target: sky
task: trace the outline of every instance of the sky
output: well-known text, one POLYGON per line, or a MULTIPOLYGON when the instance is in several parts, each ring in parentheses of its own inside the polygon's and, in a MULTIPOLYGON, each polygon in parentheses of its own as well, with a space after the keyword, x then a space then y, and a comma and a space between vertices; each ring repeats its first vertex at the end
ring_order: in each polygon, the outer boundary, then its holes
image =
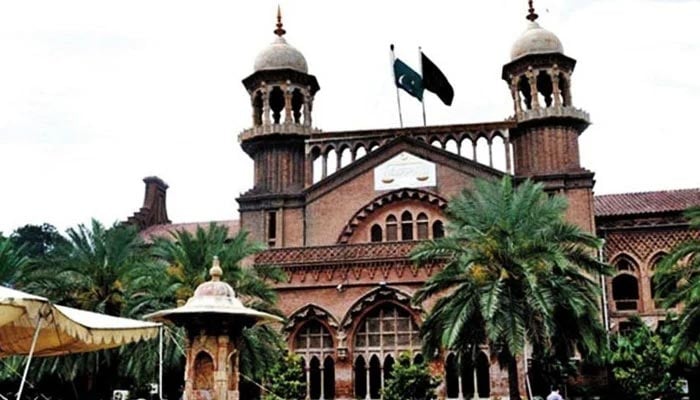
MULTIPOLYGON (((291 0, 271 1, 88 0, 0 1, 0 232, 7 234, 19 226, 48 222, 63 230, 94 218, 108 224, 125 219, 142 206, 145 176, 158 175, 170 185, 167 208, 173 223, 237 219, 237 196, 252 186, 253 163, 239 147, 237 135, 251 125, 250 99, 240 80, 252 73, 254 57, 272 41, 277 4, 281 5, 287 41, 303 53, 321 88, 314 99, 313 122, 324 131, 398 127, 396 93, 390 70, 389 43, 395 43, 397 56, 415 68, 419 68, 418 46, 441 68, 456 90, 453 105, 447 108, 433 94, 425 96, 428 125, 501 121, 514 113, 508 87, 500 78, 502 65, 508 62, 511 45, 526 27, 526 0, 419 1, 401 0, 291 0)), ((596 194, 700 187, 696 158, 700 142, 696 123, 700 94, 697 72, 700 59, 700 37, 697 33, 698 0, 535 0, 540 25, 558 35, 567 55, 578 60, 572 80, 573 105, 589 112, 593 123, 580 137, 581 164, 596 173, 596 194)), ((422 125, 420 103, 402 93, 405 126, 422 125)))

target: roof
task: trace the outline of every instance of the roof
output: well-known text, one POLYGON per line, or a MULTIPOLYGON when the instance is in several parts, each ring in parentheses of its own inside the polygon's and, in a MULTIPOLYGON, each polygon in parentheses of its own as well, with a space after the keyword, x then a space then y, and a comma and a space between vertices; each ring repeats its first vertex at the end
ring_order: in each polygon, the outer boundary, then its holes
POLYGON ((700 188, 647 192, 612 194, 595 196, 594 200, 595 204, 595 213, 596 217, 662 213, 667 212, 678 212, 683 211, 692 206, 700 206, 700 188))
POLYGON ((154 225, 145 229, 140 232, 141 237, 147 242, 152 242, 155 238, 164 237, 170 237, 170 232, 183 230, 193 234, 195 233, 198 227, 206 228, 211 224, 222 225, 228 228, 228 237, 231 238, 235 236, 240 229, 240 220, 224 220, 222 221, 214 221, 198 222, 184 223, 164 224, 154 225))

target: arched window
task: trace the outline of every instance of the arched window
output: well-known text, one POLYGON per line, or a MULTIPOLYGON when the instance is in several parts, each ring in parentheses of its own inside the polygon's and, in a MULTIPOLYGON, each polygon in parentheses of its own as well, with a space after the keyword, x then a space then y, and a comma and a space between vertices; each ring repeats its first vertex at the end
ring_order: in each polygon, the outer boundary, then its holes
POLYGON ((484 398, 490 398, 490 386, 489 365, 489 361, 487 355, 483 352, 480 351, 477 356, 477 360, 476 364, 477 370, 477 390, 479 397, 484 398))
POLYGON ((389 215, 386 219, 386 241, 394 241, 398 240, 398 233, 397 220, 394 215, 389 215))
POLYGON ((457 361, 457 357, 454 353, 450 353, 447 357, 445 363, 445 378, 446 392, 447 398, 454 399, 459 397, 459 380, 458 376, 459 370, 457 361))
POLYGON ((391 375, 396 357, 404 351, 414 353, 419 350, 421 346, 418 327, 409 313, 395 304, 385 303, 369 312, 359 326, 354 338, 355 348, 355 353, 359 355, 355 363, 355 398, 362 398, 369 392, 371 398, 378 399, 386 377, 391 375), (370 359, 369 368, 366 368, 365 359, 370 359), (361 383, 365 383, 365 387, 360 387, 361 383), (362 372, 365 376, 361 376, 362 372))
POLYGON ((616 310, 621 311, 638 310, 639 302, 639 285, 636 273, 638 269, 632 260, 624 256, 615 261, 615 266, 618 272, 617 276, 612 279, 612 296, 616 310))
POLYGON ((355 397, 359 399, 364 399, 367 394, 367 388, 368 380, 367 382, 368 371, 365 360, 363 356, 358 356, 355 361, 355 377, 354 381, 355 385, 355 397))
POLYGON ((439 220, 438 220, 433 223, 432 227, 432 231, 433 239, 436 239, 444 237, 444 229, 443 222, 439 220))
POLYGON ((429 230, 428 225, 428 216, 424 213, 419 213, 416 220, 417 232, 417 239, 428 239, 429 230))
POLYGON ((650 287, 650 295, 656 309, 662 309, 663 303, 665 299, 669 293, 665 292, 659 290, 659 284, 654 278, 658 265, 666 254, 661 253, 656 255, 650 263, 650 275, 649 279, 650 287))
POLYGON ((459 369, 461 380, 461 390, 462 398, 472 398, 474 394, 475 384, 476 382, 478 396, 481 398, 489 398, 490 394, 490 386, 489 363, 488 358, 484 352, 480 351, 476 354, 476 370, 474 364, 471 354, 463 355, 457 360, 456 355, 454 361, 455 365, 461 365, 459 369))
POLYGON ((409 211, 405 211, 401 216, 401 240, 407 241, 408 240, 413 240, 413 219, 412 215, 409 211))
POLYGON ((311 320, 304 325, 298 332, 295 339, 295 353, 301 355, 308 368, 306 375, 307 385, 310 399, 332 399, 334 395, 334 387, 326 385, 330 375, 334 380, 334 366, 332 357, 330 361, 330 370, 328 367, 328 359, 333 355, 334 351, 332 338, 329 332, 323 324, 316 320, 311 320), (323 360, 323 369, 320 361, 323 360))
POLYGON ((623 273, 616 276, 612 281, 612 295, 617 311, 633 310, 638 310, 639 291, 637 278, 631 274, 623 273))
POLYGON ((254 94, 253 103, 253 107, 254 111, 253 116, 253 122, 254 126, 259 126, 263 124, 262 118, 263 114, 263 102, 262 93, 259 91, 254 94))
POLYGON ((272 114, 273 124, 280 124, 281 112, 284 108, 285 103, 284 94, 280 87, 275 86, 270 93, 269 98, 269 103, 272 114))
POLYGON ((292 115, 295 123, 299 124, 302 123, 302 108, 304 105, 304 97, 299 89, 295 89, 292 93, 292 115))
POLYGON ((194 366, 195 373, 194 390, 198 392, 206 392, 214 389, 214 363, 212 357, 206 352, 203 351, 198 353, 195 359, 194 366))
POLYGON ((544 102, 545 103, 541 103, 542 106, 549 107, 552 105, 552 101, 553 85, 551 77, 546 71, 539 71, 536 79, 538 92, 544 102))
POLYGON ((334 399, 335 395, 335 383, 334 362, 333 358, 329 354, 326 358, 323 365, 323 385, 324 399, 334 399))
POLYGON ((382 229, 380 225, 376 224, 375 224, 371 227, 370 238, 371 242, 381 242, 382 240, 382 229))

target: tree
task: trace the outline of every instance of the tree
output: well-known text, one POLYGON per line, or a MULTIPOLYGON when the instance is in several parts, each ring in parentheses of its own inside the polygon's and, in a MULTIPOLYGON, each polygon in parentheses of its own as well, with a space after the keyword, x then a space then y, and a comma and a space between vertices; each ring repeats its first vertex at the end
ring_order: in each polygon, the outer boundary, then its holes
MULTIPOLYGON (((661 293, 665 298, 663 302, 664 307, 668 308, 683 304, 683 308, 678 321, 678 331, 671 342, 671 352, 679 361, 694 367, 700 366, 700 239, 691 239, 677 246, 665 257, 661 261, 653 278, 658 285, 657 293, 661 293)), ((689 219, 691 229, 700 229, 700 207, 695 207, 688 210, 685 215, 689 219)))
MULTIPOLYGON (((281 281, 286 277, 280 269, 272 267, 264 267, 248 268, 241 265, 244 259, 264 249, 262 245, 248 241, 248 232, 240 231, 232 238, 228 237, 228 228, 212 223, 206 228, 198 227, 194 234, 183 230, 171 232, 171 238, 157 238, 152 248, 152 254, 165 263, 169 282, 177 283, 178 288, 171 299, 172 303, 189 298, 196 287, 207 279, 208 271, 212 264, 215 255, 219 258, 224 273, 222 279, 229 282, 246 306, 275 314, 281 314, 274 306, 277 299, 277 294, 267 281, 281 281)), ((282 348, 279 334, 270 325, 266 324, 244 330, 241 342, 241 351, 239 361, 241 373, 253 379, 260 380, 264 376, 264 372, 270 369, 282 348)))
POLYGON ((305 381, 304 372, 301 365, 301 357, 292 353, 288 353, 278 358, 274 364, 265 375, 266 380, 268 393, 263 396, 263 400, 282 400, 303 399, 305 396, 305 381))
POLYGON ((551 351, 566 360, 577 350, 585 355, 600 353, 604 343, 604 333, 599 316, 599 290, 595 277, 608 272, 608 267, 594 258, 601 243, 597 238, 564 221, 567 204, 564 198, 546 194, 541 184, 526 181, 515 187, 507 176, 499 182, 476 181, 473 189, 466 189, 448 204, 447 214, 449 221, 446 237, 424 243, 413 252, 413 259, 419 262, 443 262, 445 267, 430 279, 416 294, 413 301, 419 304, 434 296, 442 296, 427 316, 425 324, 432 329, 423 335, 449 349, 467 349, 480 339, 469 333, 473 326, 483 326, 485 337, 503 365, 508 368, 510 398, 520 398, 517 357, 522 355, 526 343, 539 351, 551 351))
MULTIPOLYGON (((126 309, 127 289, 131 281, 137 277, 142 276, 152 269, 146 250, 136 228, 130 226, 115 224, 108 228, 94 219, 89 227, 82 224, 67 231, 67 248, 50 263, 32 271, 31 278, 26 283, 25 288, 34 293, 40 294, 62 304, 115 316, 124 316, 126 309)), ((117 373, 119 369, 119 350, 115 349, 60 357, 43 359, 37 365, 36 371, 39 377, 59 376, 62 381, 71 385, 76 398, 86 397, 93 398, 107 395, 106 391, 122 378, 117 373)))
POLYGON ((427 400, 435 398, 435 391, 440 381, 429 373, 428 367, 424 361, 413 364, 409 353, 405 353, 400 354, 389 379, 386 380, 383 392, 383 400, 427 400))
POLYGON ((10 237, 11 240, 16 247, 24 246, 22 253, 33 260, 41 260, 53 257, 60 253, 61 249, 66 249, 69 243, 56 229, 53 225, 46 223, 40 225, 33 225, 29 224, 16 229, 10 237))
POLYGON ((29 263, 29 258, 22 254, 23 250, 23 246, 16 247, 9 238, 0 237, 0 284, 5 285, 11 285, 15 283, 20 279, 23 272, 29 263))
POLYGON ((633 400, 650 400, 662 395, 666 398, 680 397, 682 386, 677 376, 672 373, 673 359, 667 352, 667 344, 663 341, 661 336, 652 332, 637 316, 632 320, 634 327, 631 331, 614 336, 611 342, 610 365, 613 375, 613 386, 618 398, 633 400))

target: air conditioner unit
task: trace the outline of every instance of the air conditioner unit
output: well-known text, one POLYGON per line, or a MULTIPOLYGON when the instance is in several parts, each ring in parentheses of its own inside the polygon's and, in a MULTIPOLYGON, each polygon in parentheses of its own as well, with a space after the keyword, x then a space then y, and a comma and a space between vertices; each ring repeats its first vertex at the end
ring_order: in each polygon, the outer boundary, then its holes
POLYGON ((127 390, 113 390, 112 400, 128 400, 129 398, 129 391, 127 390))

